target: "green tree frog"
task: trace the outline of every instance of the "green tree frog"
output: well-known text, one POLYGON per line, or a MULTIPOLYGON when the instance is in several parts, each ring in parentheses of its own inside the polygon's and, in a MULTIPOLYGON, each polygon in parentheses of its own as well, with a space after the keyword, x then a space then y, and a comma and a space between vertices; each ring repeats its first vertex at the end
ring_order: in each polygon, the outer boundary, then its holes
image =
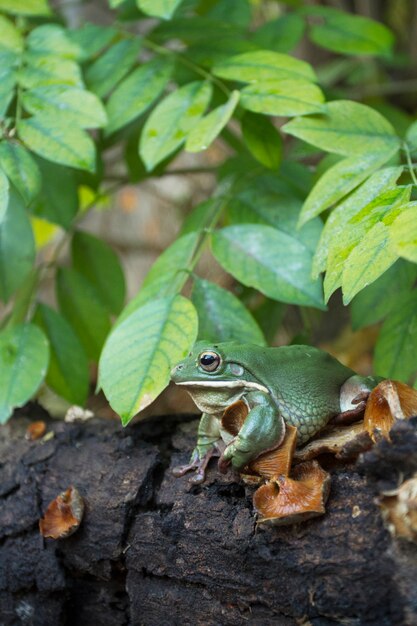
POLYGON ((211 456, 220 456, 219 469, 224 472, 230 464, 238 470, 263 453, 278 447, 283 441, 287 424, 297 427, 297 444, 301 445, 310 439, 332 419, 338 417, 342 420, 359 414, 364 409, 365 399, 381 379, 360 376, 325 352, 311 346, 299 345, 284 347, 263 347, 233 342, 220 343, 213 345, 206 342, 198 342, 189 355, 172 370, 171 378, 177 385, 184 386, 202 413, 198 429, 197 444, 187 465, 175 469, 174 474, 179 476, 191 470, 196 472, 192 482, 197 483, 204 481, 206 467, 211 456), (223 428, 221 420, 225 410, 237 401, 243 401, 247 407, 248 413, 237 435, 233 436, 223 428))

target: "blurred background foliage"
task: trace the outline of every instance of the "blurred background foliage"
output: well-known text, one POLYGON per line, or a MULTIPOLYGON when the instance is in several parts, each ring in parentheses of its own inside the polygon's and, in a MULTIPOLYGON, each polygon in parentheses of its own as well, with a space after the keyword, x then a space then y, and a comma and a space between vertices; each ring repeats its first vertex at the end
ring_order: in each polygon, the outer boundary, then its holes
MULTIPOLYGON (((0 299, 2 303, 0 339, 0 423, 33 396, 59 416, 73 403, 105 412, 107 399, 124 424, 148 406, 168 384, 170 368, 187 353, 197 336, 212 341, 234 340, 260 344, 310 343, 324 347, 353 368, 413 383, 417 369, 417 222, 416 218, 417 106, 417 7, 413 1, 377 0, 313 2, 259 0, 71 0, 0 0, 0 299)), ((167 395, 153 411, 184 411, 183 400, 167 395)))

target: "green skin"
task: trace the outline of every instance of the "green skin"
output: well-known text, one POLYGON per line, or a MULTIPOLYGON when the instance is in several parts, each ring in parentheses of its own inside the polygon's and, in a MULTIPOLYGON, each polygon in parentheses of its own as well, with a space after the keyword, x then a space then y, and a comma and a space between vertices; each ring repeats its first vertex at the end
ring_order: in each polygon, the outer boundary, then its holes
POLYGON ((305 443, 328 423, 334 416, 358 412, 358 397, 362 400, 377 383, 378 379, 361 377, 328 354, 314 347, 298 345, 274 348, 232 342, 213 344, 198 342, 188 357, 178 364, 171 373, 172 380, 178 385, 184 386, 202 413, 198 431, 197 445, 193 452, 190 463, 177 471, 178 476, 189 470, 198 470, 194 482, 202 482, 206 466, 210 457, 224 448, 218 467, 224 472, 230 463, 235 469, 241 468, 265 451, 277 448, 283 442, 286 422, 297 428, 298 445, 305 443), (224 412, 230 405, 239 400, 244 400, 249 412, 237 436, 233 437, 221 428, 221 419, 224 412), (206 371, 200 362, 201 355, 207 352, 217 353, 221 361, 214 371, 206 371))

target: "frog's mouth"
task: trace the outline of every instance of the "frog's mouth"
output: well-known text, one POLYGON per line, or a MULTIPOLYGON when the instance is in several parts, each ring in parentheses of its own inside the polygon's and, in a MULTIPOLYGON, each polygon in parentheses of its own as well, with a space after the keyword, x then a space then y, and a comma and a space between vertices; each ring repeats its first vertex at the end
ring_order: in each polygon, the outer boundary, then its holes
POLYGON ((229 389, 234 388, 241 388, 243 387, 256 389, 265 393, 269 393, 268 389, 264 386, 256 382, 251 381, 239 380, 225 380, 217 381, 211 380, 213 381, 184 381, 175 383, 178 385, 199 387, 212 388, 225 388, 229 389))

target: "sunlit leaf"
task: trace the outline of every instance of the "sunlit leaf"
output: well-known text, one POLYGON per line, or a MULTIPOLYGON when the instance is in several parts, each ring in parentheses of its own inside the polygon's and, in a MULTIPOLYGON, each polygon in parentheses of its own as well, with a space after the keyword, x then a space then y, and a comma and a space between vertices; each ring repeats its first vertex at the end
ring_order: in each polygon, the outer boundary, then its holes
POLYGON ((309 81, 315 81, 315 76, 314 71, 308 63, 287 55, 267 50, 258 50, 260 51, 249 52, 231 57, 213 67, 213 73, 222 78, 242 82, 253 82, 288 79, 303 79, 309 81))
POLYGON ((165 19, 170 19, 177 7, 181 4, 182 0, 136 0, 137 6, 145 13, 151 16, 160 18, 165 19))
POLYGON ((24 54, 25 64, 19 72, 19 81, 21 85, 27 89, 38 88, 42 86, 53 85, 69 85, 80 88, 84 86, 80 66, 72 60, 63 58, 42 52, 29 51, 24 54))
POLYGON ((417 202, 411 202, 403 206, 403 211, 390 226, 390 237, 398 255, 417 264, 417 202))
POLYGON ((41 52, 45 54, 50 54, 65 58, 76 59, 80 56, 80 47, 72 41, 63 27, 56 24, 44 24, 33 29, 30 33, 27 39, 27 44, 29 49, 37 52, 41 52))
POLYGON ((189 152, 199 152, 207 149, 214 140, 221 132, 231 117, 239 101, 240 95, 240 91, 233 91, 228 100, 225 104, 218 107, 212 111, 206 116, 201 119, 192 129, 187 139, 185 146, 185 150, 189 152))
POLYGON ((17 15, 40 16, 49 16, 51 12, 48 1, 46 0, 0 0, 0 11, 17 15))
POLYGON ((326 109, 324 113, 311 116, 306 116, 294 119, 283 127, 284 131, 326 151, 349 156, 367 153, 399 149, 400 143, 391 124, 381 115, 370 107, 353 101, 340 100, 326 104, 326 109))
POLYGON ((348 157, 338 162, 327 170, 320 178, 311 191, 304 204, 300 217, 300 226, 340 200, 364 181, 377 169, 383 165, 392 155, 396 149, 394 148, 382 153, 378 152, 372 152, 352 157, 348 157))
POLYGON ((390 188, 397 180, 403 171, 403 167, 388 167, 376 172, 333 210, 327 220, 320 239, 313 262, 313 276, 317 276, 326 269, 329 250, 333 242, 341 240, 345 231, 346 225, 353 217, 374 200, 386 189, 390 188))
POLYGON ((284 80, 267 80, 254 83, 244 88, 241 93, 241 106, 248 110, 266 115, 287 116, 305 115, 318 112, 325 111, 324 102, 324 96, 320 89, 311 82, 300 80, 282 79, 284 80))
POLYGON ((95 171, 95 150, 94 143, 86 132, 73 124, 68 127, 65 114, 55 112, 54 115, 42 114, 20 121, 18 127, 20 137, 31 150, 40 156, 56 163, 90 171, 95 171))
POLYGON ((64 116, 67 124, 74 124, 82 128, 95 128, 105 126, 107 122, 107 116, 103 105, 96 95, 85 90, 57 85, 50 85, 32 89, 24 93, 22 99, 23 105, 27 111, 35 115, 49 115, 53 116, 57 110, 64 116))
POLYGON ((389 230, 387 226, 381 222, 373 226, 361 241, 350 254, 343 271, 342 284, 343 298, 344 304, 348 304, 355 295, 365 287, 370 284, 378 278, 397 260, 398 256, 392 243, 389 237, 389 230))
POLYGON ((183 144, 189 133, 202 116, 210 101, 212 92, 211 83, 197 81, 187 84, 173 92, 157 105, 149 117, 143 129, 140 141, 139 152, 148 170, 152 170, 157 164, 183 144))
POLYGON ((29 204, 39 193, 41 186, 41 175, 36 162, 27 150, 17 143, 3 141, 0 144, 0 164, 4 171, 22 196, 26 204, 29 204))
MULTIPOLYGON (((0 31, 1 33, 0 48, 12 51, 18 53, 22 52, 24 45, 23 38, 20 32, 15 26, 12 21, 3 16, 0 15, 0 31)), ((0 1, 0 7, 1 5, 1 0, 0 1)))
POLYGON ((112 331, 103 349, 99 366, 99 381, 111 406, 121 416, 122 422, 125 426, 134 415, 148 406, 168 384, 170 372, 173 366, 187 354, 195 341, 197 333, 197 314, 191 302, 180 295, 174 297, 156 299, 135 311, 112 331))

